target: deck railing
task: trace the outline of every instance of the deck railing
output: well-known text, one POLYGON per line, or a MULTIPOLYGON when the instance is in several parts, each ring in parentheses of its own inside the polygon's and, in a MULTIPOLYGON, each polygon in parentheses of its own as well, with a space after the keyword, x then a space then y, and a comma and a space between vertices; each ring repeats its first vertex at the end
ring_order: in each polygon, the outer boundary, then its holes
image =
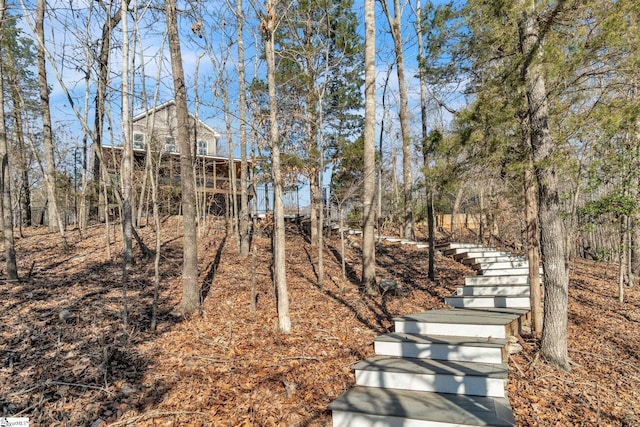
MULTIPOLYGON (((231 179, 224 177, 216 177, 215 179, 211 177, 196 177, 196 188, 202 190, 202 189, 215 190, 225 190, 231 193, 231 179)), ((159 184, 166 186, 181 186, 181 176, 175 176, 171 177, 167 176, 161 176, 159 179, 159 184)), ((236 188, 240 191, 241 180, 236 180, 236 188)))

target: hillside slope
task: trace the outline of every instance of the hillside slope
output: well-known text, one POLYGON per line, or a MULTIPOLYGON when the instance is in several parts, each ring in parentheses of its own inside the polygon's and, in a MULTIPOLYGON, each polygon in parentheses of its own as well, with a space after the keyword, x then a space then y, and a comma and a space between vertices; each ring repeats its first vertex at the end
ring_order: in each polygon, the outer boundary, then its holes
MULTIPOLYGON (((33 425, 99 425, 101 419, 110 425, 321 426, 331 425, 326 405, 354 383, 351 364, 373 354, 372 338, 389 330, 392 317, 444 306, 442 300, 473 271, 439 255, 437 283, 426 279, 426 252, 397 244, 383 244, 378 253, 378 276, 393 279, 406 288, 402 295, 364 296, 356 287, 359 271, 357 243, 347 248, 347 280, 342 280, 339 239, 332 237, 325 248, 326 276, 323 288, 318 288, 313 264, 318 253, 296 232, 288 237, 287 267, 293 334, 285 336, 275 333, 276 307, 270 275, 270 239, 257 236, 257 260, 239 258, 221 223, 210 224, 200 241, 201 277, 204 284, 204 315, 183 320, 169 315, 180 298, 181 251, 178 220, 171 218, 164 225, 161 267, 162 272, 158 332, 149 331, 153 285, 153 262, 139 255, 127 290, 128 326, 125 333, 120 318, 122 306, 121 265, 106 258, 104 227, 91 228, 82 235, 71 231, 72 249, 63 253, 56 236, 39 229, 28 229, 17 244, 21 275, 30 277, 25 282, 2 284, 0 297, 0 415, 29 416, 33 425), (252 279, 258 293, 257 312, 251 313, 250 300, 252 279)), ((640 289, 630 289, 626 304, 616 303, 615 266, 577 260, 571 270, 569 350, 574 364, 570 373, 552 371, 537 355, 538 341, 523 336, 524 351, 511 359, 509 393, 519 426, 640 425, 640 289)), ((146 242, 153 242, 150 226, 139 229, 146 242)))

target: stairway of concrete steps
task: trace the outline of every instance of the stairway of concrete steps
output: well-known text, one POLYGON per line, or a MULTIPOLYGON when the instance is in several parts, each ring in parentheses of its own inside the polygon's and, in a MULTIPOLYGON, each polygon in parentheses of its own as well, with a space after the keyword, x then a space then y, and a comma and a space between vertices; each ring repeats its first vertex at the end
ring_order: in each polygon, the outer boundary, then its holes
MULTIPOLYGON (((492 426, 516 426, 512 410, 505 392, 508 370, 507 366, 509 337, 518 333, 529 310, 528 266, 526 260, 508 253, 471 244, 451 243, 436 249, 477 270, 478 275, 465 278, 465 285, 458 288, 456 295, 445 299, 452 308, 432 310, 394 319, 395 332, 377 337, 374 341, 375 356, 359 362, 354 366, 356 385, 329 405, 334 427, 392 426, 397 427, 492 426)), ((426 244, 391 238, 385 240, 426 247, 426 244)))

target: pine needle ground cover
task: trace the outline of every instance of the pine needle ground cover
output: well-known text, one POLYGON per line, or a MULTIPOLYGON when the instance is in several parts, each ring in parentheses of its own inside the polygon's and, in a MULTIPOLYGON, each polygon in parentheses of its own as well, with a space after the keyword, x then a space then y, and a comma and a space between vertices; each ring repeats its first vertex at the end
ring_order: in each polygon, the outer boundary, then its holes
MULTIPOLYGON (((27 416, 33 425, 72 426, 109 424, 115 426, 328 426, 332 421, 326 405, 354 384, 352 364, 373 354, 372 338, 390 330, 393 317, 445 306, 442 301, 473 271, 447 258, 437 257, 438 272, 436 284, 426 278, 428 258, 425 251, 404 245, 384 243, 377 251, 378 277, 394 280, 405 289, 400 295, 365 296, 358 290, 357 279, 360 272, 358 237, 352 237, 346 251, 347 277, 342 279, 339 238, 331 236, 324 250, 326 276, 322 288, 317 285, 316 269, 317 251, 293 227, 287 237, 287 271, 293 331, 289 336, 276 333, 276 302, 272 283, 270 241, 267 236, 255 236, 256 259, 237 256, 235 243, 219 222, 207 225, 199 240, 200 271, 204 300, 204 315, 185 320, 169 314, 179 301, 181 290, 181 224, 173 217, 163 223, 158 330, 150 331, 154 274, 153 262, 138 251, 131 279, 127 286, 128 327, 124 330, 121 318, 123 299, 120 262, 107 257, 104 226, 70 233, 71 249, 64 252, 56 236, 39 229, 27 229, 17 245, 22 282, 2 284, 0 299, 0 416, 27 416), (257 310, 251 311, 252 282, 257 292, 257 310)), ((576 260, 571 268, 569 346, 574 369, 568 373, 551 370, 538 356, 538 341, 529 336, 522 336, 523 352, 510 358, 509 396, 519 426, 640 426, 640 288, 629 289, 624 305, 616 302, 617 267, 606 264, 576 260)), ((152 227, 138 229, 148 246, 153 242, 152 227)), ((119 241, 111 229, 112 253, 119 253, 119 241)))

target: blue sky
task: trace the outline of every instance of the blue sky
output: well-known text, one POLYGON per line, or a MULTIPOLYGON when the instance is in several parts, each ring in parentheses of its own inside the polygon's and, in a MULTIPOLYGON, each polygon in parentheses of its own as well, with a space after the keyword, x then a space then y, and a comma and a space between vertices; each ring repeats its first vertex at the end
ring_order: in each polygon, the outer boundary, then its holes
MULTIPOLYGON (((190 29, 194 19, 181 17, 180 22, 182 37, 182 52, 192 108, 194 96, 193 84, 197 65, 199 63, 199 96, 201 103, 215 105, 214 109, 201 107, 200 116, 223 133, 224 124, 220 98, 216 98, 213 89, 219 82, 217 69, 230 49, 226 67, 230 81, 230 103, 235 104, 237 97, 237 77, 235 68, 236 46, 227 47, 229 39, 235 35, 235 23, 232 19, 212 16, 210 22, 204 22, 205 39, 196 38, 190 29), (207 39, 213 47, 210 53, 206 53, 203 45, 207 39), (212 56, 217 64, 212 63, 212 56)), ((48 3, 53 8, 59 8, 58 12, 50 15, 46 27, 46 44, 57 60, 56 67, 62 75, 67 88, 71 91, 77 107, 82 108, 85 94, 84 70, 78 68, 72 60, 81 60, 87 49, 83 39, 97 40, 100 36, 99 22, 85 28, 90 0, 73 0, 69 2, 54 0, 48 3), (74 10, 69 9, 69 5, 73 5, 74 10)), ((162 36, 166 24, 154 12, 148 11, 143 14, 139 24, 144 35, 143 42, 147 95, 152 98, 156 77, 160 74, 159 97, 160 103, 172 98, 170 66, 165 45, 163 51, 162 36)), ((418 68, 416 62, 417 50, 413 12, 409 6, 405 6, 403 17, 403 38, 405 42, 405 59, 412 110, 419 105, 418 80, 414 77, 418 68)), ((383 81, 388 67, 395 55, 386 20, 377 3, 377 25, 379 29, 377 35, 377 66, 379 87, 383 81)), ((245 33, 247 80, 251 80, 256 65, 259 77, 264 76, 264 64, 255 58, 256 33, 257 25, 254 19, 246 24, 245 33)), ((72 121, 76 118, 71 114, 68 101, 50 65, 49 79, 52 90, 52 110, 57 119, 65 122, 72 121)), ((115 49, 112 54, 112 86, 116 91, 120 86, 119 76, 121 68, 120 49, 115 49)), ((390 79, 390 105, 397 90, 396 73, 392 72, 390 79)), ((355 10, 363 23, 363 6, 361 1, 356 1, 355 10)), ((226 6, 221 1, 218 12, 212 8, 206 12, 222 15, 226 6)), ((140 96, 140 72, 136 77, 136 98, 140 96)), ((136 48, 136 64, 140 63, 140 44, 136 48)), ((90 81, 90 100, 92 100, 95 84, 90 81)), ((118 105, 114 105, 113 115, 119 114, 118 105)), ((138 3, 138 7, 143 11, 146 4, 138 3)), ((141 105, 139 101, 135 103, 138 113, 141 105)), ((134 27, 131 19, 128 27, 134 27)), ((119 34, 121 26, 115 32, 119 34)))
MULTIPOLYGON (((101 32, 101 19, 92 19, 103 12, 94 9, 98 3, 92 0, 50 0, 47 5, 54 11, 47 16, 45 24, 45 43, 55 59, 55 65, 49 64, 48 78, 52 89, 51 98, 52 115, 58 125, 64 125, 70 134, 76 135, 76 145, 81 139, 82 129, 61 85, 55 77, 59 73, 81 115, 84 115, 86 88, 82 64, 86 55, 96 51, 101 32)), ((191 112, 195 113, 194 102, 195 97, 194 82, 197 68, 200 106, 197 114, 225 137, 225 125, 221 98, 215 88, 223 83, 219 71, 223 66, 229 77, 228 83, 231 107, 235 112, 237 99, 236 46, 228 44, 235 36, 235 22, 227 11, 225 2, 197 2, 207 14, 202 23, 205 37, 199 39, 190 28, 197 20, 180 16, 179 25, 181 33, 183 62, 187 80, 191 112), (213 49, 206 49, 205 43, 210 43, 213 49)), ((158 104, 173 98, 171 75, 166 46, 162 41, 166 23, 156 10, 144 9, 151 4, 132 1, 131 6, 138 8, 139 24, 142 37, 131 45, 136 52, 135 61, 138 66, 143 60, 147 96, 151 104, 156 87, 159 93, 158 104)), ((413 10, 406 2, 403 14, 403 35, 407 85, 409 89, 411 119, 417 132, 419 128, 419 90, 417 77, 417 48, 413 10)), ((380 6, 376 3, 377 17, 377 58, 378 87, 382 87, 389 65, 393 63, 395 54, 387 23, 380 6)), ((260 50, 258 25, 255 19, 249 19, 245 27, 246 73, 249 82, 255 73, 260 77, 264 77, 264 64, 256 55, 256 43, 260 50)), ((109 117, 116 144, 120 134, 120 98, 118 94, 122 66, 120 49, 113 49, 112 54, 112 101, 109 117)), ((389 139, 385 144, 399 144, 395 136, 399 131, 393 106, 397 104, 397 77, 394 69, 390 76, 387 103, 392 109, 385 123, 389 130, 389 139)), ((141 112, 141 71, 137 72, 135 80, 135 113, 141 112)), ((93 77, 89 83, 89 126, 92 127, 93 107, 92 102, 96 91, 93 77)), ((354 9, 362 24, 359 32, 364 33, 363 2, 355 1, 354 9)), ((448 100, 457 106, 465 102, 459 94, 454 94, 458 99, 448 100)), ((232 120, 234 140, 238 134, 238 120, 232 120)), ((253 15, 247 1, 245 7, 248 18, 253 15)), ((116 39, 120 39, 121 25, 116 28, 116 39)), ((134 28, 134 22, 129 18, 129 29, 134 28)), ((27 13, 31 15, 30 4, 26 4, 27 13)), ((378 117, 382 117, 382 109, 378 106, 378 117)), ((444 115, 443 122, 447 122, 451 118, 444 115)), ((120 7, 116 2, 111 7, 120 7)), ((107 133, 104 140, 110 140, 107 133)), ((24 24, 29 35, 28 25, 24 24)), ((378 98, 382 91, 378 89, 378 98)))

